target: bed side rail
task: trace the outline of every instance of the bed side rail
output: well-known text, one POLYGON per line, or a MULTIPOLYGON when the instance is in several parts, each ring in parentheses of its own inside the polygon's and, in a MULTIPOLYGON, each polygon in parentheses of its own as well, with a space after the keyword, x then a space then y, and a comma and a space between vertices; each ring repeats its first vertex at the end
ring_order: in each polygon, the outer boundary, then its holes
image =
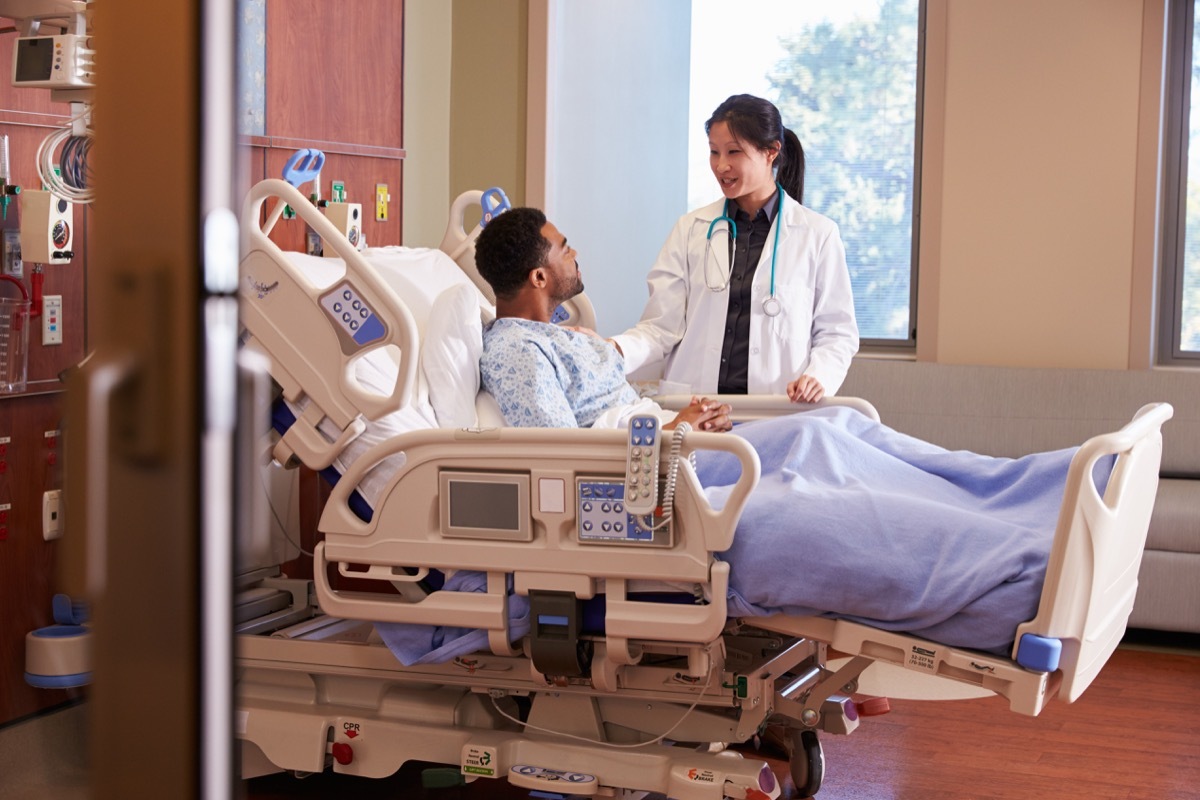
POLYGON ((580 534, 580 510, 587 499, 582 488, 607 479, 623 484, 627 444, 624 430, 469 429, 417 431, 380 444, 356 461, 331 493, 318 527, 326 534, 314 568, 319 603, 326 612, 347 618, 480 628, 503 633, 508 627, 505 583, 511 575, 514 591, 524 595, 536 590, 568 593, 585 600, 607 589, 607 618, 613 649, 621 649, 623 640, 641 639, 708 643, 716 638, 726 623, 727 565, 711 557, 729 548, 739 516, 760 473, 758 456, 744 440, 727 435, 693 432, 684 439, 671 526, 648 542, 591 539, 580 534), (449 529, 443 476, 511 478, 521 498, 522 519, 513 531, 466 535, 449 529), (333 590, 325 578, 325 564, 337 563, 344 575, 388 581, 416 581, 430 569, 479 571, 489 574, 488 591, 474 594, 437 590, 413 602, 399 594, 345 593, 333 590), (722 450, 738 458, 743 473, 721 509, 710 508, 686 456, 694 449, 722 450), (402 450, 406 459, 383 492, 371 522, 358 518, 348 506, 349 493, 374 464, 402 450), (665 605, 628 599, 626 580, 668 581, 705 588, 708 604, 665 605))
MULTIPOLYGON (((742 422, 775 417, 829 407, 848 407, 856 410, 874 421, 880 421, 879 413, 869 401, 856 397, 828 396, 815 403, 793 403, 785 395, 719 395, 705 395, 710 399, 729 404, 732 408, 735 421, 742 422)), ((671 410, 681 410, 691 403, 692 395, 662 395, 651 398, 664 408, 671 410)))
POLYGON ((249 345, 267 354, 272 376, 281 386, 285 397, 293 402, 306 395, 312 403, 284 440, 308 466, 319 469, 329 465, 362 427, 361 416, 373 419, 409 405, 416 382, 418 339, 416 324, 402 301, 323 214, 296 189, 284 181, 269 178, 253 186, 243 207, 240 295, 240 320, 252 338, 249 345), (285 202, 320 235, 344 262, 344 274, 325 288, 318 288, 268 236, 270 229, 285 202), (398 379, 387 396, 365 391, 354 378, 354 364, 362 357, 386 347, 395 348, 401 355, 398 379), (315 429, 325 415, 344 433, 332 444, 315 429), (260 226, 265 202, 273 197, 278 199, 265 225, 260 226))
POLYGON ((1079 697, 1095 677, 1122 638, 1138 587, 1138 574, 1157 490, 1162 451, 1161 427, 1174 413, 1167 402, 1145 405, 1122 430, 1091 438, 1080 447, 1071 464, 1038 613, 1032 621, 1019 626, 1013 656, 1018 662, 1031 668, 1062 672, 1061 698, 1070 703, 1079 697), (1117 457, 1104 497, 1099 496, 1091 476, 1097 460, 1113 453, 1117 457))

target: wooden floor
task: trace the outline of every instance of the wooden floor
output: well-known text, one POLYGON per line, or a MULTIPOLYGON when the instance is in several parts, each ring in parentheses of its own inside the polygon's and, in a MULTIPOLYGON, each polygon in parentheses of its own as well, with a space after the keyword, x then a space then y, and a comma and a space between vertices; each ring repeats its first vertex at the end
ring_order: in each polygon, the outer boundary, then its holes
MULTIPOLYGON (((822 736, 827 772, 818 800, 1169 800, 1200 799, 1200 651, 1169 652, 1121 647, 1080 701, 1070 705, 1055 702, 1036 719, 1011 713, 1000 698, 928 702, 893 700, 890 715, 868 719, 850 736, 822 736)), ((268 776, 244 782, 247 800, 332 797, 399 798, 406 800, 504 800, 529 797, 529 792, 498 782, 481 780, 469 786, 441 789, 422 789, 420 765, 411 764, 387 780, 369 780, 327 773, 301 780, 285 775, 268 776)), ((786 783, 784 797, 794 797, 785 762, 774 760, 771 765, 786 783)))

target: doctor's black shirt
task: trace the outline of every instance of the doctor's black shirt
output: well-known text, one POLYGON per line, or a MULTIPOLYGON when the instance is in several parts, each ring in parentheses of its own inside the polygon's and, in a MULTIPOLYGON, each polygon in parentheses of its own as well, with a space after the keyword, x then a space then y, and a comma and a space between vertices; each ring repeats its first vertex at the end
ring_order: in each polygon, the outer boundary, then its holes
POLYGON ((748 387, 748 366, 753 279, 773 221, 780 203, 780 191, 778 190, 753 219, 735 203, 728 204, 736 223, 737 233, 733 246, 732 266, 728 288, 729 298, 724 338, 718 375, 718 392, 722 394, 746 394, 748 387))

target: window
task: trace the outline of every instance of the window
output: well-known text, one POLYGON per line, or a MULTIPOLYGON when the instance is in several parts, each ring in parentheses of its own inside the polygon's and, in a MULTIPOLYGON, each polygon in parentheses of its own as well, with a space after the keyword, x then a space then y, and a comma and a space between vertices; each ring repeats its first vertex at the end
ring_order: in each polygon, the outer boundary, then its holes
POLYGON ((805 205, 838 222, 846 248, 860 333, 865 345, 915 346, 916 229, 913 215, 918 199, 920 20, 924 5, 918 0, 838 0, 798 3, 793 0, 745 0, 731 14, 728 0, 695 0, 692 5, 692 36, 688 207, 695 208, 713 201, 715 191, 702 124, 726 96, 744 92, 768 98, 780 108, 784 124, 797 134, 806 152, 805 205))
POLYGON ((1196 138, 1200 128, 1199 103, 1200 67, 1195 61, 1197 38, 1196 13, 1200 0, 1175 0, 1171 5, 1169 22, 1167 97, 1167 128, 1165 136, 1163 235, 1159 338, 1159 362, 1165 364, 1200 364, 1200 143, 1196 138))

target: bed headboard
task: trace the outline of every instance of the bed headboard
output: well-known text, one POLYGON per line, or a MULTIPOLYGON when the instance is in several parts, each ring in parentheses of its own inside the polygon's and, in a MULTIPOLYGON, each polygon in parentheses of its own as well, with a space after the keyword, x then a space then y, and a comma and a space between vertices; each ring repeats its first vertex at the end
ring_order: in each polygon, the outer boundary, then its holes
POLYGON ((280 384, 285 399, 306 406, 286 438, 285 447, 312 468, 326 467, 364 427, 363 418, 375 419, 410 404, 416 383, 419 342, 417 328, 408 309, 338 230, 298 190, 282 180, 268 179, 253 186, 243 208, 240 289, 240 314, 247 346, 266 354, 273 378, 280 384), (291 206, 342 259, 328 261, 341 271, 330 284, 319 286, 267 236, 278 215, 272 214, 263 228, 264 205, 271 196, 291 206), (380 366, 395 357, 400 365, 394 383, 384 395, 366 388, 356 376, 356 364, 363 359, 378 360, 380 366), (316 429, 327 418, 340 433, 332 443, 316 429))

